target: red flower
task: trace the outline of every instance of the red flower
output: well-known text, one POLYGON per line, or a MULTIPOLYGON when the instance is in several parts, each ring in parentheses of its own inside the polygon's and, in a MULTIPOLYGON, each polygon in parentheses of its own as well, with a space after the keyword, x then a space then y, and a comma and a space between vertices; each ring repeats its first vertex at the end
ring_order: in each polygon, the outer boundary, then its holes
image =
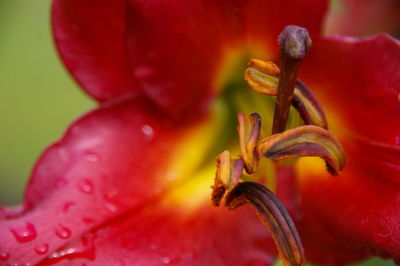
POLYGON ((268 108, 268 103, 249 102, 248 88, 236 88, 249 55, 274 61, 278 57, 276 37, 285 25, 295 24, 307 27, 315 42, 300 72, 300 77, 316 93, 327 113, 331 131, 342 140, 349 164, 339 177, 331 177, 321 170, 316 159, 301 160, 296 166, 302 201, 299 210, 295 204, 296 191, 279 185, 290 177, 282 171, 278 173, 278 193, 295 216, 308 260, 319 263, 343 263, 358 260, 373 255, 400 258, 399 126, 400 106, 400 43, 385 35, 363 40, 344 38, 319 39, 320 25, 326 6, 325 1, 184 1, 155 1, 55 0, 53 7, 53 26, 56 43, 65 64, 84 90, 102 103, 100 107, 73 123, 61 140, 47 149, 37 163, 26 192, 22 209, 0 209, 0 259, 1 263, 128 265, 180 264, 185 265, 250 265, 273 262, 276 248, 251 209, 241 208, 233 212, 211 206, 210 196, 215 170, 215 155, 227 146, 233 147, 232 111, 238 106, 247 109, 268 108))

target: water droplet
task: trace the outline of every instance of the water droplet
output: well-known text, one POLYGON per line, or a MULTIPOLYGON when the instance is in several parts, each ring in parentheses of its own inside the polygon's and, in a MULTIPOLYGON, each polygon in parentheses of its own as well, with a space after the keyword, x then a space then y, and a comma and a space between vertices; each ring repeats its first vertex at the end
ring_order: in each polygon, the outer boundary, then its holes
POLYGON ((38 255, 42 255, 48 252, 49 249, 49 245, 48 244, 44 244, 42 245, 36 246, 34 250, 35 250, 35 251, 38 255))
POLYGON ((70 237, 71 235, 71 230, 68 228, 64 226, 58 226, 55 230, 55 234, 59 237, 63 239, 66 239, 70 237))
POLYGON ((64 178, 59 178, 55 181, 54 186, 55 189, 60 189, 64 187, 68 184, 68 181, 64 178))
POLYGON ((46 261, 48 265, 52 265, 57 263, 64 259, 70 259, 75 257, 79 257, 80 256, 76 256, 77 252, 78 251, 74 248, 69 248, 67 249, 59 250, 53 253, 48 257, 48 261, 46 261))
POLYGON ((144 135, 149 138, 152 138, 154 134, 153 128, 149 125, 143 125, 141 129, 144 135))
POLYGON ((138 66, 134 71, 134 76, 139 79, 147 79, 153 76, 154 74, 154 69, 152 67, 148 66, 138 66))
POLYGON ((400 136, 397 136, 395 139, 395 144, 400 146, 400 136))
POLYGON ((89 162, 96 163, 100 161, 100 156, 94 153, 91 153, 87 155, 86 158, 89 162))
POLYGON ((180 258, 176 256, 165 256, 161 258, 161 262, 164 264, 169 265, 175 264, 179 262, 180 262, 180 258))
POLYGON ((49 256, 47 262, 46 260, 46 265, 52 265, 66 259, 70 260, 76 258, 85 258, 90 260, 94 260, 95 256, 95 251, 94 244, 95 234, 88 234, 81 237, 81 241, 73 246, 65 247, 54 252, 49 256))
POLYGON ((115 213, 119 211, 119 207, 117 203, 115 201, 115 197, 118 193, 119 192, 115 189, 113 189, 108 192, 108 193, 104 195, 104 207, 109 211, 113 213, 115 213))
POLYGON ((4 261, 3 262, 8 260, 9 258, 9 253, 8 253, 4 251, 0 251, 0 261, 4 261))
POLYGON ((397 99, 400 103, 400 92, 397 96, 397 99))
POLYGON ((88 179, 83 179, 78 182, 78 188, 81 192, 86 193, 90 194, 89 193, 93 192, 93 183, 88 179))
POLYGON ((65 213, 68 212, 71 207, 75 205, 75 203, 73 202, 68 202, 64 203, 62 207, 62 211, 65 213))
POLYGON ((119 208, 117 205, 109 201, 107 201, 106 203, 105 201, 104 207, 111 212, 114 213, 118 212, 119 208))
POLYGON ((25 222, 25 223, 20 224, 10 229, 17 241, 22 243, 31 241, 32 240, 36 238, 37 234, 34 226, 30 223, 25 222))

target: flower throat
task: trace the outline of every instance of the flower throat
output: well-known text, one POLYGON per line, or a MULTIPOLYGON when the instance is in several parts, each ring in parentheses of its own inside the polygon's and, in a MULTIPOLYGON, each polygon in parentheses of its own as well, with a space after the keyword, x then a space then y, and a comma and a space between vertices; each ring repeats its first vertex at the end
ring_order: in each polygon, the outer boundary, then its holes
POLYGON ((249 115, 237 113, 240 153, 234 160, 226 149, 217 158, 217 170, 212 193, 212 201, 215 206, 219 206, 222 200, 225 200, 225 206, 232 210, 244 204, 249 203, 254 207, 261 221, 271 233, 277 247, 280 259, 286 265, 305 265, 304 250, 299 235, 291 218, 285 208, 275 195, 266 187, 258 183, 247 181, 248 177, 255 174, 260 167, 260 159, 264 157, 272 159, 276 161, 291 158, 310 156, 316 156, 325 160, 327 169, 332 175, 336 175, 343 169, 345 162, 344 152, 339 142, 328 130, 327 120, 322 107, 310 89, 303 83, 296 78, 302 62, 312 43, 306 29, 290 25, 285 28, 278 38, 281 52, 281 64, 280 68, 272 62, 266 62, 256 59, 251 59, 243 77, 253 90, 259 93, 276 97, 272 129, 272 134, 260 140, 261 124, 261 116, 257 112, 249 115), (291 105, 296 110, 303 121, 304 125, 285 130, 291 105))

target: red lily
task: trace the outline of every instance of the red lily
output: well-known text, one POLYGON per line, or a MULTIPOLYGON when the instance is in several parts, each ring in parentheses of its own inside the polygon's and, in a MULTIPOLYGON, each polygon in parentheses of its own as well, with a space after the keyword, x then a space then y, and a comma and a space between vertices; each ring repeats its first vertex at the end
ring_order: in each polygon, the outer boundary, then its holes
MULTIPOLYGON (((315 43, 307 57, 300 76, 316 93, 327 113, 331 131, 341 139, 349 160, 348 166, 339 177, 325 177, 326 173, 316 166, 308 167, 311 160, 301 160, 298 164, 302 202, 298 226, 306 251, 307 259, 319 263, 344 263, 375 255, 400 258, 399 207, 399 162, 400 150, 398 146, 400 106, 399 101, 400 85, 400 43, 384 35, 364 40, 345 38, 317 39, 326 5, 325 1, 185 1, 184 5, 177 1, 105 1, 55 0, 53 7, 53 27, 57 45, 66 66, 84 89, 103 104, 74 123, 62 139, 45 151, 36 166, 27 189, 23 208, 0 210, 0 261, 7 263, 77 264, 94 263, 98 265, 152 265, 178 263, 184 265, 250 265, 273 262, 275 248, 251 209, 242 208, 233 212, 210 206, 210 189, 215 173, 214 159, 227 127, 231 126, 223 107, 216 99, 235 73, 224 71, 233 55, 250 53, 254 56, 275 60, 277 55, 276 37, 286 24, 299 24, 309 29, 315 43)), ((287 188, 278 187, 285 195, 291 191, 287 188)), ((285 202, 291 197, 281 197, 285 202)))

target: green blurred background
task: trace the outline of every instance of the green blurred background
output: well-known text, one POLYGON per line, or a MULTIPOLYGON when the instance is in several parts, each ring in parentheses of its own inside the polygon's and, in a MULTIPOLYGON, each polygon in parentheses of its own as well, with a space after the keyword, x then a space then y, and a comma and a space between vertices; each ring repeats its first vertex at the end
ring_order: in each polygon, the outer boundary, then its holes
POLYGON ((50 0, 0 0, 0 121, 0 204, 16 204, 21 202, 24 187, 31 170, 37 158, 47 146, 59 138, 63 133, 66 127, 78 116, 95 105, 76 85, 66 72, 56 53, 50 33, 50 0))
MULTIPOLYGON (((95 106, 94 102, 81 91, 65 70, 58 57, 52 41, 49 21, 51 0, 0 0, 0 122, 0 205, 10 205, 19 204, 22 200, 24 187, 35 161, 45 148, 60 137, 71 122, 84 112, 95 106)), ((359 265, 395 265, 391 262, 374 259, 359 265)))

